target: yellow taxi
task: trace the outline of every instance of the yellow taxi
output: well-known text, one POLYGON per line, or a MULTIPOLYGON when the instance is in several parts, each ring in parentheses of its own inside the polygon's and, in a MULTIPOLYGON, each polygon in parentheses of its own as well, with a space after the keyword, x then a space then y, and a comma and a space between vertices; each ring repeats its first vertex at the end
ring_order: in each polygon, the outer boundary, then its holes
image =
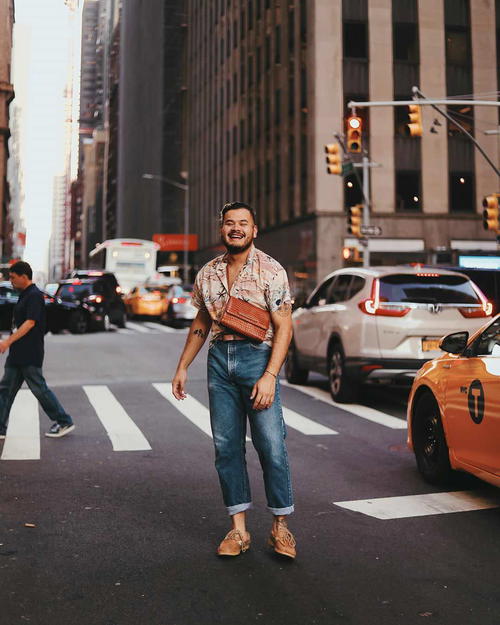
POLYGON ((137 316, 150 316, 154 317, 165 318, 168 307, 168 301, 166 295, 166 287, 156 286, 143 286, 135 286, 124 298, 127 313, 130 318, 137 316))
POLYGON ((408 406, 408 446, 414 451, 418 469, 426 481, 435 484, 445 484, 453 470, 461 470, 472 474, 496 486, 500 486, 500 314, 469 337, 468 332, 456 332, 443 337, 439 346, 446 353, 424 365, 417 374, 411 390, 408 406))

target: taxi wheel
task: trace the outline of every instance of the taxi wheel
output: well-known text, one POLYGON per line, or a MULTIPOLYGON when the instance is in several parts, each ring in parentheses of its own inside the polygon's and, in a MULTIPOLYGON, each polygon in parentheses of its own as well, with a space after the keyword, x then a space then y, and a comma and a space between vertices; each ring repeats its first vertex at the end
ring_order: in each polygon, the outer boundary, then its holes
POLYGON ((297 361, 296 349, 294 343, 291 341, 289 348, 287 358, 285 364, 285 373, 287 381, 291 384, 306 384, 307 382, 309 371, 305 369, 300 368, 297 361))
POLYGON ((419 399, 413 414, 413 444, 418 470, 426 481, 432 484, 445 484, 451 477, 452 471, 449 459, 449 452, 438 406, 434 398, 430 393, 426 393, 419 399))
POLYGON ((332 349, 330 356, 328 367, 328 375, 330 392, 333 400, 340 403, 346 403, 354 401, 356 394, 356 389, 353 380, 348 377, 345 370, 345 360, 342 348, 339 344, 335 344, 332 349))

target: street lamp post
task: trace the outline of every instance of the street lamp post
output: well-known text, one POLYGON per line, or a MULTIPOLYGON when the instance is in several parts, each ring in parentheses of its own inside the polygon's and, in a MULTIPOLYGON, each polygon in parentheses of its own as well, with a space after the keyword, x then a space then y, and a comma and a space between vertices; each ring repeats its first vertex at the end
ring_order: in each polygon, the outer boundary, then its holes
POLYGON ((183 257, 184 277, 185 283, 189 282, 188 275, 189 270, 188 255, 189 220, 189 185, 178 182, 164 176, 148 173, 143 173, 141 178, 149 180, 158 180, 171 185, 184 191, 184 205, 183 209, 184 221, 184 234, 183 257))

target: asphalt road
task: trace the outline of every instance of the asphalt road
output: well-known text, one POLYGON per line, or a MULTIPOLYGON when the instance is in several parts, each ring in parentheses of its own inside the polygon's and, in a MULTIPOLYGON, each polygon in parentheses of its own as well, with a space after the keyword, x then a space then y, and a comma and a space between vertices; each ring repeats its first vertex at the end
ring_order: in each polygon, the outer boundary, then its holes
POLYGON ((207 399, 204 352, 192 366, 188 389, 192 402, 186 414, 165 397, 186 333, 138 323, 123 331, 79 336, 47 336, 46 378, 77 424, 75 432, 57 441, 42 436, 51 423, 29 400, 29 391, 22 391, 14 407, 6 441, 0 444, 0 625, 124 625, 301 624, 409 625, 424 622, 454 625, 499 625, 500 599, 497 578, 500 550, 498 536, 500 493, 467 476, 457 480, 456 493, 447 495, 421 481, 405 443, 404 392, 392 389, 366 390, 362 405, 340 407, 331 404, 320 376, 307 389, 282 386, 297 510, 289 523, 298 541, 298 558, 293 562, 278 558, 265 546, 271 520, 266 510, 258 458, 249 443, 248 460, 255 505, 248 518, 253 547, 236 559, 218 559, 214 549, 229 528, 213 464, 213 444, 207 432, 207 399), (434 499, 415 497, 436 493, 434 499))

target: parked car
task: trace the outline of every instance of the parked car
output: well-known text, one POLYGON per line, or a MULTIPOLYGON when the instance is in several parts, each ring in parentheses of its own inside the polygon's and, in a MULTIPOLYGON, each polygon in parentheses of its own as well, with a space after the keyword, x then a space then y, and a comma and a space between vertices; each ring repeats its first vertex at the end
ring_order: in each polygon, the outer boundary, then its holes
POLYGON ((13 309, 19 298, 19 293, 14 289, 9 281, 0 281, 0 330, 10 330, 12 326, 13 309))
POLYGON ((161 318, 165 318, 168 306, 167 293, 168 287, 162 286, 152 286, 146 285, 144 286, 136 286, 124 297, 124 301, 128 317, 133 318, 136 316, 151 316, 161 318))
POLYGON ((198 312, 192 303, 192 285, 172 285, 167 292, 167 296, 168 306, 166 314, 163 320, 168 324, 174 326, 179 326, 190 325, 198 312))
POLYGON ((42 291, 45 295, 50 297, 54 296, 59 286, 59 283, 55 282, 56 283, 48 283, 43 287, 42 291))
POLYGON ((48 321, 49 330, 55 333, 59 332, 63 329, 68 329, 74 333, 83 333, 93 329, 108 331, 112 322, 122 329, 126 324, 126 315, 125 306, 121 294, 121 290, 114 275, 109 272, 83 271, 73 278, 60 281, 52 302, 47 303, 48 321))
POLYGON ((327 276, 312 293, 304 306, 294 311, 292 316, 294 333, 285 367, 287 380, 291 383, 305 384, 310 370, 328 375, 331 394, 334 400, 341 402, 353 401, 361 382, 379 382, 410 381, 425 362, 439 355, 439 338, 452 331, 466 330, 474 333, 491 314, 491 306, 479 289, 465 275, 443 270, 423 270, 419 267, 396 266, 391 267, 353 268, 340 269, 327 276))
POLYGON ((465 471, 499 487, 500 484, 500 314, 495 319, 484 326, 470 338, 466 331, 449 334, 441 342, 441 349, 447 353, 428 363, 419 371, 413 383, 408 404, 408 445, 414 451, 418 469, 426 481, 435 484, 446 484, 455 469, 465 471))

